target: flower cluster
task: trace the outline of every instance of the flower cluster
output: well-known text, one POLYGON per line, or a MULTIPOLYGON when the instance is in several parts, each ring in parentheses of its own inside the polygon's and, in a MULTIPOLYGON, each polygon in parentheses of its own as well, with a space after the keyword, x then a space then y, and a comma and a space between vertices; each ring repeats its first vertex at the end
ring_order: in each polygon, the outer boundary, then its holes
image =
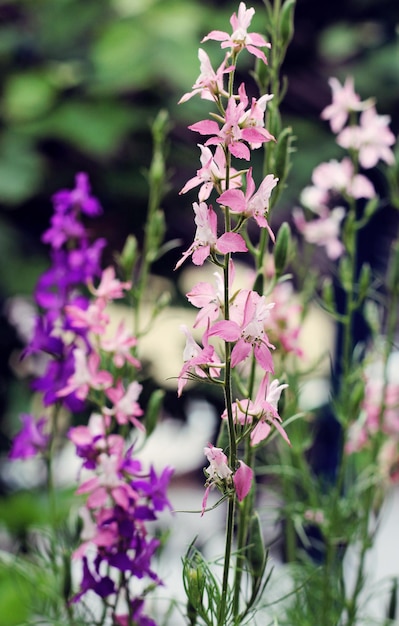
POLYGON ((334 261, 344 253, 344 246, 340 238, 341 225, 346 215, 345 206, 352 201, 362 198, 368 200, 377 196, 374 187, 368 177, 357 172, 357 163, 365 170, 372 168, 381 160, 390 165, 395 161, 391 147, 395 142, 395 138, 389 127, 390 117, 378 115, 372 100, 361 101, 359 95, 354 92, 353 79, 347 78, 343 86, 333 77, 330 81, 333 100, 321 113, 322 118, 329 121, 333 132, 337 133, 336 141, 339 146, 349 151, 355 158, 344 157, 341 161, 334 160, 318 165, 313 172, 312 185, 304 189, 301 196, 301 203, 314 214, 314 218, 307 222, 302 209, 296 208, 293 215, 296 226, 308 242, 325 248, 328 257, 334 261), (360 112, 358 124, 347 122, 352 116, 360 112))
MULTIPOLYGON (((178 392, 180 396, 188 379, 203 379, 223 385, 230 385, 228 368, 244 368, 249 358, 263 371, 264 376, 255 401, 250 400, 253 390, 249 391, 247 398, 227 406, 222 418, 229 414, 237 427, 245 425, 254 446, 266 438, 273 427, 290 443, 277 412, 277 402, 281 392, 287 385, 279 385, 278 381, 272 381, 267 393, 269 377, 274 371, 272 352, 274 345, 269 341, 268 330, 274 305, 253 289, 233 289, 235 270, 232 254, 248 252, 246 229, 248 220, 253 220, 260 229, 264 229, 272 242, 276 240, 268 221, 269 200, 279 180, 271 173, 266 175, 257 189, 252 167, 239 170, 238 163, 251 161, 251 151, 276 140, 265 126, 266 105, 274 96, 267 94, 249 101, 244 82, 234 94, 234 77, 238 55, 245 49, 263 62, 268 63, 262 48, 271 47, 260 34, 247 32, 255 10, 240 2, 238 13, 231 17, 232 34, 213 30, 202 41, 215 40, 221 42, 221 47, 228 50, 219 68, 215 72, 204 50, 199 50, 201 73, 190 92, 182 96, 181 103, 196 95, 216 103, 218 114, 189 126, 192 131, 208 137, 204 145, 200 144, 201 166, 180 192, 184 194, 199 185, 198 202, 193 203, 196 228, 194 240, 177 264, 176 269, 191 255, 194 265, 201 265, 208 259, 224 271, 215 273, 215 283, 201 282, 195 285, 187 295, 188 301, 199 309, 194 326, 203 329, 201 345, 195 340, 188 327, 181 328, 187 337, 183 357, 184 363, 178 378, 178 392), (219 215, 207 202, 213 192, 220 209, 219 215), (225 227, 219 235, 223 217, 225 227), (225 343, 224 355, 220 339, 225 343)), ((209 445, 204 449, 209 463, 203 509, 205 508, 210 486, 216 486, 224 493, 229 493, 234 486, 239 502, 249 493, 253 471, 238 459, 228 460, 222 449, 209 445)))
MULTIPOLYGON (((124 624, 121 604, 123 599, 125 609, 142 626, 150 626, 154 623, 142 613, 141 591, 132 590, 132 580, 150 578, 152 585, 161 583, 151 567, 151 560, 159 542, 148 534, 147 523, 156 520, 159 513, 170 506, 166 493, 173 469, 167 468, 158 476, 152 467, 146 472, 120 433, 123 427, 127 433, 133 427, 144 432, 145 428, 140 419, 144 415, 138 399, 143 388, 136 378, 141 366, 136 354, 137 340, 123 322, 113 329, 109 308, 114 301, 123 298, 131 283, 118 280, 112 265, 101 272, 100 257, 106 242, 102 239, 90 243, 81 215, 96 216, 101 210, 98 201, 91 196, 86 174, 78 174, 75 189, 61 191, 54 196, 54 212, 50 228, 43 234, 43 241, 51 244, 52 267, 40 277, 36 290, 36 301, 42 310, 36 321, 34 335, 24 354, 45 353, 48 358, 45 374, 33 380, 34 389, 42 392, 44 406, 53 406, 55 413, 61 404, 73 412, 86 408, 94 409, 87 424, 70 428, 68 435, 82 461, 81 481, 76 494, 85 494, 86 500, 80 511, 82 521, 81 544, 73 555, 82 560, 83 572, 79 591, 72 600, 76 603, 90 590, 103 599, 116 623, 124 624)), ((41 453, 48 454, 49 441, 54 437, 55 422, 43 417, 37 420, 31 415, 22 415, 23 427, 14 440, 9 458, 27 458, 41 453)))

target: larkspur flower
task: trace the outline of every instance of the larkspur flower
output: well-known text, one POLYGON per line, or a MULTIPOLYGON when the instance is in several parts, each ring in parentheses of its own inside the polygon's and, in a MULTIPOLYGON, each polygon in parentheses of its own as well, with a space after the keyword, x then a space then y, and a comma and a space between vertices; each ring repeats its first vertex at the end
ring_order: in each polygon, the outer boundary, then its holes
POLYGON ((395 143, 395 137, 389 128, 390 116, 386 115, 378 115, 374 106, 364 110, 360 116, 360 124, 357 126, 348 126, 341 131, 337 138, 337 142, 341 147, 358 151, 359 164, 366 169, 372 168, 381 160, 389 165, 393 165, 395 161, 394 152, 390 149, 395 143))
MULTIPOLYGON (((202 166, 197 172, 195 177, 191 178, 181 190, 179 194, 184 194, 195 187, 201 185, 198 196, 199 201, 203 202, 207 200, 212 192, 213 188, 225 188, 226 184, 226 158, 221 145, 217 145, 214 155, 208 147, 198 144, 201 151, 201 155, 200 159, 202 166)), ((230 186, 236 187, 241 185, 240 178, 234 168, 230 168, 230 186)))
POLYGON ((334 191, 346 194, 354 198, 370 198, 375 197, 376 193, 374 187, 371 182, 366 176, 354 173, 354 166, 350 158, 346 157, 340 162, 333 160, 319 165, 313 170, 312 177, 312 183, 319 189, 325 191, 334 191))
MULTIPOLYGON (((289 438, 281 424, 281 419, 278 413, 277 407, 282 391, 288 387, 288 384, 282 384, 276 379, 269 383, 269 376, 267 373, 263 378, 259 387, 255 400, 245 399, 237 401, 232 405, 233 416, 235 421, 243 426, 249 425, 254 426, 251 430, 251 445, 256 445, 268 437, 274 427, 288 444, 290 444, 289 438)), ((227 409, 222 415, 222 419, 227 419, 227 409)))
POLYGON ((212 135, 205 143, 205 146, 223 144, 234 157, 250 161, 250 151, 245 141, 253 147, 263 145, 261 144, 275 139, 264 127, 248 124, 250 125, 246 125, 247 119, 247 113, 245 110, 247 100, 237 102, 235 97, 231 96, 228 101, 224 116, 219 118, 221 128, 216 120, 203 120, 189 126, 189 129, 202 135, 212 135))
POLYGON ((293 215, 294 222, 297 228, 308 242, 325 248, 328 257, 332 260, 336 260, 343 254, 345 249, 343 244, 340 239, 340 225, 345 216, 345 209, 342 207, 336 207, 330 211, 327 207, 323 207, 322 212, 314 220, 306 221, 303 211, 299 208, 294 208, 293 215))
POLYGON ((15 437, 9 455, 9 459, 26 459, 37 455, 44 452, 47 448, 50 437, 46 432, 47 420, 44 416, 38 420, 30 414, 25 413, 20 415, 20 419, 22 423, 22 428, 15 437))
POLYGON ((195 221, 197 228, 193 244, 184 252, 180 261, 176 264, 175 269, 181 266, 184 261, 192 254, 192 260, 195 265, 202 265, 208 256, 213 252, 221 254, 226 254, 232 252, 246 252, 247 248, 244 240, 240 234, 231 232, 226 232, 217 238, 217 217, 211 206, 208 207, 204 202, 199 203, 193 203, 193 207, 195 215, 195 221))
POLYGON ((271 174, 266 176, 256 192, 255 190, 255 184, 252 177, 252 168, 249 168, 246 178, 246 190, 245 194, 241 189, 230 189, 222 193, 217 199, 218 203, 228 206, 233 213, 240 214, 248 218, 253 217, 259 226, 267 229, 272 240, 275 240, 274 234, 271 229, 267 221, 266 216, 269 206, 269 202, 272 191, 279 181, 271 174))
POLYGON ((275 347, 269 342, 265 329, 265 325, 269 317, 273 303, 267 304, 264 296, 259 296, 258 292, 250 291, 242 291, 241 294, 245 299, 242 306, 240 321, 228 320, 219 321, 212 325, 209 331, 209 336, 220 336, 224 341, 231 342, 236 342, 232 350, 231 357, 231 365, 234 367, 247 358, 252 351, 258 364, 267 372, 274 372, 271 350, 275 347))
POLYGON ((221 48, 231 48, 235 54, 245 48, 252 54, 267 64, 267 60, 263 52, 258 48, 266 47, 270 48, 270 43, 266 42, 262 35, 255 33, 248 33, 248 29, 252 20, 255 10, 252 8, 247 9, 245 3, 241 2, 239 6, 238 13, 233 14, 230 20, 233 32, 230 36, 227 32, 216 30, 211 31, 202 41, 212 40, 221 41, 221 48))
POLYGON ((373 105, 371 100, 361 102, 360 97, 354 90, 354 84, 353 77, 348 76, 342 86, 335 77, 329 78, 329 84, 332 90, 332 103, 325 108, 321 114, 322 119, 329 120, 331 128, 334 133, 340 132, 346 124, 349 113, 353 111, 361 111, 373 105))
POLYGON ((143 411, 138 403, 138 399, 142 390, 142 385, 135 381, 131 382, 125 390, 122 380, 118 380, 115 386, 110 387, 105 390, 106 395, 113 404, 113 408, 104 408, 104 414, 113 416, 119 424, 126 424, 130 422, 141 431, 145 430, 144 426, 137 418, 143 416, 143 411))
POLYGON ((216 71, 213 70, 209 57, 205 51, 200 48, 198 52, 198 56, 200 63, 200 74, 192 88, 192 91, 183 95, 179 101, 179 104, 187 101, 195 95, 200 94, 201 98, 214 101, 221 95, 228 97, 228 94, 224 88, 224 75, 234 71, 235 67, 233 65, 227 66, 227 55, 222 63, 216 71))
POLYGON ((181 396, 184 387, 189 377, 194 374, 200 378, 206 378, 208 374, 214 378, 219 377, 221 364, 217 359, 215 348, 209 343, 208 338, 209 327, 202 336, 203 347, 202 348, 194 339, 187 326, 183 325, 180 327, 186 338, 186 342, 183 354, 183 366, 178 377, 178 396, 181 396))

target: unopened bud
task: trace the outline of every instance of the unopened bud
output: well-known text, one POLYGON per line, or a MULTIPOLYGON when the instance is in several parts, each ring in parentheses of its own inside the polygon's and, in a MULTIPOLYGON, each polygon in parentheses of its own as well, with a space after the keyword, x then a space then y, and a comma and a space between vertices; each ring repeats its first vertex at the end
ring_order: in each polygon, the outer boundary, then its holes
POLYGON ((283 48, 287 47, 291 40, 294 32, 294 12, 295 8, 296 0, 286 0, 283 5, 281 9, 280 26, 280 31, 281 41, 283 48))
POLYGON ((277 236, 273 254, 274 258, 275 271, 277 279, 283 273, 286 267, 288 261, 290 248, 291 236, 291 231, 288 223, 284 222, 280 227, 277 236))

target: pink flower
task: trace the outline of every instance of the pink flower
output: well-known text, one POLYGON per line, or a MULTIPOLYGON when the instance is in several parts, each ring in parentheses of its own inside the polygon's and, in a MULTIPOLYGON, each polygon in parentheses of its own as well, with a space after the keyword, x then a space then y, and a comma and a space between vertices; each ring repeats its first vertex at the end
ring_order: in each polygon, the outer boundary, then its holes
POLYGON ((321 215, 315 219, 307 222, 301 209, 295 208, 293 212, 293 218, 296 226, 307 242, 326 248, 327 255, 331 260, 335 260, 342 255, 344 251, 344 247, 339 238, 340 232, 340 225, 345 215, 345 209, 342 207, 337 207, 330 211, 327 207, 322 207, 321 215))
POLYGON ((395 161, 395 157, 390 147, 395 144, 395 137, 389 128, 390 118, 388 115, 378 115, 374 106, 363 112, 360 117, 360 125, 347 127, 341 131, 337 138, 337 144, 344 148, 357 150, 359 154, 359 164, 366 169, 373 167, 377 164, 380 159, 384 161, 389 165, 393 165, 395 161))
MULTIPOLYGON (((239 121, 241 128, 255 128, 257 132, 259 132, 264 135, 264 141, 275 141, 275 137, 265 128, 265 114, 267 102, 268 102, 273 98, 273 94, 265 94, 258 99, 252 97, 252 101, 250 110, 244 112, 239 121)), ((246 108, 249 102, 247 97, 244 83, 242 83, 239 88, 240 101, 244 106, 246 108)), ((249 142, 252 149, 256 149, 262 146, 262 142, 256 141, 254 142, 249 142)))
POLYGON ((192 260, 195 265, 202 265, 208 256, 213 252, 223 254, 227 254, 231 252, 246 252, 247 248, 244 239, 238 233, 226 232, 217 238, 217 217, 211 206, 208 207, 204 202, 199 203, 193 203, 193 207, 195 214, 195 221, 197 228, 193 244, 184 252, 182 257, 175 267, 176 270, 192 254, 192 260))
POLYGON ((247 181, 245 195, 241 189, 230 189, 222 193, 217 200, 220 204, 228 206, 232 212, 241 214, 248 218, 253 217, 259 226, 267 228, 273 241, 275 238, 265 216, 269 207, 269 200, 273 189, 279 180, 271 174, 265 177, 257 192, 255 192, 255 184, 252 177, 252 167, 247 171, 246 181, 247 181))
POLYGON ((361 111, 373 104, 371 100, 361 102, 359 95, 354 92, 354 82, 352 77, 347 77, 342 86, 336 78, 330 78, 329 82, 332 92, 333 102, 324 109, 321 114, 322 119, 330 120, 330 125, 333 132, 337 133, 342 130, 348 118, 348 114, 352 111, 361 111))
MULTIPOLYGON (((225 155, 221 146, 217 145, 214 156, 208 147, 198 144, 201 151, 201 156, 200 158, 202 166, 197 172, 196 176, 190 179, 182 189, 179 194, 183 194, 200 184, 201 186, 198 196, 199 201, 202 202, 208 199, 211 193, 213 188, 225 188, 226 168, 226 160, 225 155)), ((241 181, 234 168, 230 168, 230 186, 237 187, 241 186, 241 181)))
MULTIPOLYGON (((198 314, 195 321, 194 326, 208 325, 217 319, 224 309, 224 286, 222 274, 214 272, 215 282, 215 286, 205 282, 201 282, 195 285, 190 292, 186 294, 187 298, 192 305, 201 309, 198 314)), ((229 289, 231 290, 235 275, 235 268, 232 259, 230 259, 229 270, 229 289)))
POLYGON ((279 342, 286 353, 293 353, 300 357, 304 354, 299 345, 299 339, 301 328, 301 318, 302 306, 297 302, 293 293, 292 283, 287 282, 277 283, 273 291, 272 296, 275 306, 270 310, 269 327, 269 334, 273 342, 279 342))
POLYGON ((208 328, 205 332, 202 339, 203 345, 202 349, 194 339, 186 326, 182 324, 181 329, 186 336, 186 343, 183 354, 183 358, 184 364, 178 377, 178 396, 180 397, 188 378, 193 374, 201 378, 205 378, 209 375, 215 378, 219 377, 221 363, 217 361, 215 354, 215 350, 213 346, 209 344, 208 337, 208 328))
POLYGON ((217 322, 210 328, 209 336, 220 336, 224 341, 231 342, 236 342, 231 354, 231 363, 232 367, 245 360, 252 350, 255 357, 260 366, 266 371, 270 372, 274 372, 272 356, 269 348, 275 348, 269 341, 264 326, 269 317, 273 304, 266 304, 265 297, 253 291, 247 292, 241 292, 245 297, 245 301, 242 313, 242 319, 241 324, 233 320, 225 320, 217 322))
POLYGON ((137 358, 134 357, 131 353, 132 348, 137 345, 137 339, 126 329, 123 321, 121 321, 114 336, 109 339, 102 339, 100 344, 102 349, 107 352, 113 353, 113 361, 116 367, 121 368, 127 362, 137 369, 140 369, 141 365, 137 358))
POLYGON ((208 459, 209 465, 205 470, 207 477, 206 488, 202 503, 202 509, 201 516, 205 511, 210 489, 214 486, 218 487, 223 491, 231 485, 231 478, 235 489, 237 497, 240 502, 244 499, 249 492, 252 484, 253 476, 253 470, 240 459, 238 468, 234 474, 229 466, 227 457, 224 453, 222 448, 218 448, 209 443, 204 449, 204 453, 208 459))
POLYGON ((113 415, 119 424, 126 424, 130 422, 137 428, 144 432, 145 428, 141 422, 136 418, 143 415, 143 411, 137 401, 143 387, 137 381, 133 381, 126 390, 121 380, 118 380, 116 387, 113 387, 106 390, 106 396, 110 399, 114 406, 110 409, 105 407, 104 412, 105 415, 113 415))
POLYGON ((208 460, 209 464, 205 471, 208 477, 206 483, 206 488, 202 503, 202 510, 201 515, 203 515, 205 511, 209 492, 212 486, 225 486, 228 479, 230 479, 232 472, 228 465, 228 460, 222 449, 223 448, 218 448, 209 443, 207 447, 204 448, 204 453, 208 460))
MULTIPOLYGON (((281 419, 277 410, 277 405, 283 390, 289 386, 286 384, 282 384, 276 379, 269 384, 269 377, 267 373, 263 378, 258 391, 255 401, 248 399, 237 401, 232 405, 234 419, 243 426, 255 424, 251 432, 251 445, 255 445, 267 438, 274 426, 286 442, 290 445, 289 439, 285 431, 281 425, 281 419)), ((228 418, 226 409, 222 415, 222 419, 228 418)))
POLYGON ((192 88, 192 92, 185 93, 179 101, 179 104, 187 101, 195 95, 200 94, 202 99, 216 100, 220 94, 228 97, 228 93, 225 91, 223 82, 224 74, 229 73, 235 69, 234 66, 226 67, 228 55, 226 55, 225 59, 216 72, 213 69, 209 58, 206 52, 200 48, 198 52, 198 57, 200 61, 200 74, 192 88))
POLYGON ((100 335, 104 332, 106 327, 109 322, 109 316, 104 312, 105 302, 103 299, 97 299, 89 305, 87 309, 85 310, 78 306, 74 305, 68 305, 64 308, 73 329, 87 329, 96 334, 100 335))
POLYGON ((230 47, 236 53, 245 48, 252 54, 261 59, 267 64, 267 60, 263 52, 257 48, 266 47, 270 47, 270 43, 269 45, 260 34, 254 33, 248 33, 248 29, 255 11, 253 8, 247 9, 245 3, 241 2, 239 6, 238 14, 233 14, 230 21, 233 31, 232 35, 218 30, 211 31, 207 36, 203 38, 202 42, 209 40, 214 40, 222 42, 220 47, 225 48, 230 47))
POLYGON ((120 282, 115 276, 115 270, 113 266, 110 266, 103 271, 100 283, 97 288, 91 287, 91 292, 96 296, 106 301, 110 300, 119 299, 124 297, 124 290, 127 290, 131 288, 131 282, 120 282))
POLYGON ((322 163, 314 169, 312 176, 312 181, 317 188, 321 190, 328 191, 332 190, 346 194, 354 198, 371 198, 376 195, 374 187, 368 178, 359 174, 355 175, 353 163, 349 157, 346 157, 340 162, 333 160, 326 163, 322 163))
POLYGON ((233 476, 233 481, 238 499, 240 503, 248 494, 250 490, 252 485, 253 475, 253 470, 241 460, 239 462, 239 466, 233 476))
POLYGON ((244 85, 240 85, 239 94, 240 98, 238 102, 233 96, 229 98, 224 117, 218 118, 222 124, 221 129, 216 121, 212 120, 203 120, 190 126, 189 129, 204 135, 212 135, 212 137, 206 141, 205 146, 222 144, 227 147, 230 153, 237 158, 250 160, 250 149, 242 142, 246 141, 253 147, 258 147, 264 143, 275 139, 263 126, 259 121, 259 117, 260 111, 256 111, 254 105, 249 112, 245 110, 248 103, 244 85))
POLYGON ((75 373, 69 378, 65 387, 57 392, 58 397, 63 397, 73 393, 81 400, 85 400, 89 393, 90 389, 102 390, 111 386, 113 381, 112 375, 108 372, 104 370, 99 370, 101 360, 99 354, 95 352, 90 353, 88 357, 82 348, 76 348, 73 353, 75 364, 75 373))

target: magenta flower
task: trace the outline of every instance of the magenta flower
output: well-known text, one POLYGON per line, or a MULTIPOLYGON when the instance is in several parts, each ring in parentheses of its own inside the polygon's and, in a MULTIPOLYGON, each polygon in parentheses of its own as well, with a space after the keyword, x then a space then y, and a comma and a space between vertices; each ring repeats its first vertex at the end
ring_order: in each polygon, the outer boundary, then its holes
POLYGON ((273 304, 266 304, 265 296, 260 296, 257 292, 251 291, 241 293, 246 295, 242 315, 242 319, 241 323, 231 320, 225 320, 217 322, 210 328, 209 336, 218 336, 228 342, 236 342, 231 354, 231 363, 232 367, 245 360, 252 350, 258 363, 266 372, 274 372, 272 356, 270 349, 275 347, 269 342, 265 329, 265 324, 269 318, 273 304))
POLYGON ((195 265, 202 265, 208 256, 213 252, 223 254, 227 254, 231 252, 246 252, 247 248, 244 239, 238 233, 226 232, 217 238, 217 217, 211 206, 208 207, 204 202, 199 203, 193 203, 193 207, 195 214, 195 221, 197 228, 193 244, 184 252, 182 257, 175 267, 176 270, 192 254, 192 260, 195 265))
POLYGON ((253 470, 246 464, 240 459, 238 468, 233 476, 233 481, 238 500, 241 502, 248 494, 251 488, 253 479, 253 470))
POLYGON ((266 47, 270 47, 270 43, 266 42, 260 34, 256 33, 247 33, 255 11, 253 8, 247 9, 245 3, 241 2, 238 10, 238 14, 234 13, 230 20, 233 32, 230 36, 227 32, 216 30, 211 31, 207 36, 203 38, 202 42, 209 40, 214 40, 222 42, 220 47, 225 48, 230 47, 236 54, 245 48, 252 54, 267 64, 267 60, 263 52, 258 48, 266 47))
POLYGON ((202 99, 205 99, 214 101, 221 95, 228 97, 228 93, 225 91, 223 82, 225 73, 229 73, 235 69, 233 65, 226 67, 228 53, 223 62, 218 69, 214 71, 209 58, 206 52, 200 48, 198 52, 198 57, 200 61, 200 74, 192 88, 192 92, 185 93, 179 101, 179 104, 187 101, 195 95, 200 94, 202 99))
POLYGON ((342 148, 358 150, 359 162, 363 168, 368 169, 374 167, 380 159, 384 161, 389 165, 393 165, 395 161, 394 154, 390 148, 395 142, 395 137, 389 128, 390 116, 377 114, 375 107, 370 107, 360 115, 360 126, 349 126, 342 130, 337 138, 337 142, 342 148))
POLYGON ((49 441, 49 435, 45 433, 47 423, 47 419, 43 417, 37 420, 30 414, 21 414, 20 419, 23 425, 21 429, 15 437, 13 441, 12 447, 9 453, 9 458, 13 460, 18 459, 25 459, 36 456, 38 454, 44 452, 47 448, 49 441))
POLYGON ((101 214, 102 210, 101 206, 97 199, 91 195, 91 191, 87 173, 77 173, 75 180, 75 188, 71 190, 61 190, 55 194, 52 198, 56 212, 64 214, 71 210, 73 211, 80 210, 85 214, 93 217, 101 214))
POLYGON ((255 184, 252 177, 252 168, 249 168, 246 178, 247 183, 245 195, 241 189, 230 189, 222 193, 217 200, 220 204, 228 206, 232 212, 240 214, 248 218, 253 217, 259 226, 267 229, 273 241, 275 240, 274 234, 271 229, 267 221, 266 216, 268 210, 271 193, 279 180, 271 174, 265 177, 257 192, 255 192, 255 184))

